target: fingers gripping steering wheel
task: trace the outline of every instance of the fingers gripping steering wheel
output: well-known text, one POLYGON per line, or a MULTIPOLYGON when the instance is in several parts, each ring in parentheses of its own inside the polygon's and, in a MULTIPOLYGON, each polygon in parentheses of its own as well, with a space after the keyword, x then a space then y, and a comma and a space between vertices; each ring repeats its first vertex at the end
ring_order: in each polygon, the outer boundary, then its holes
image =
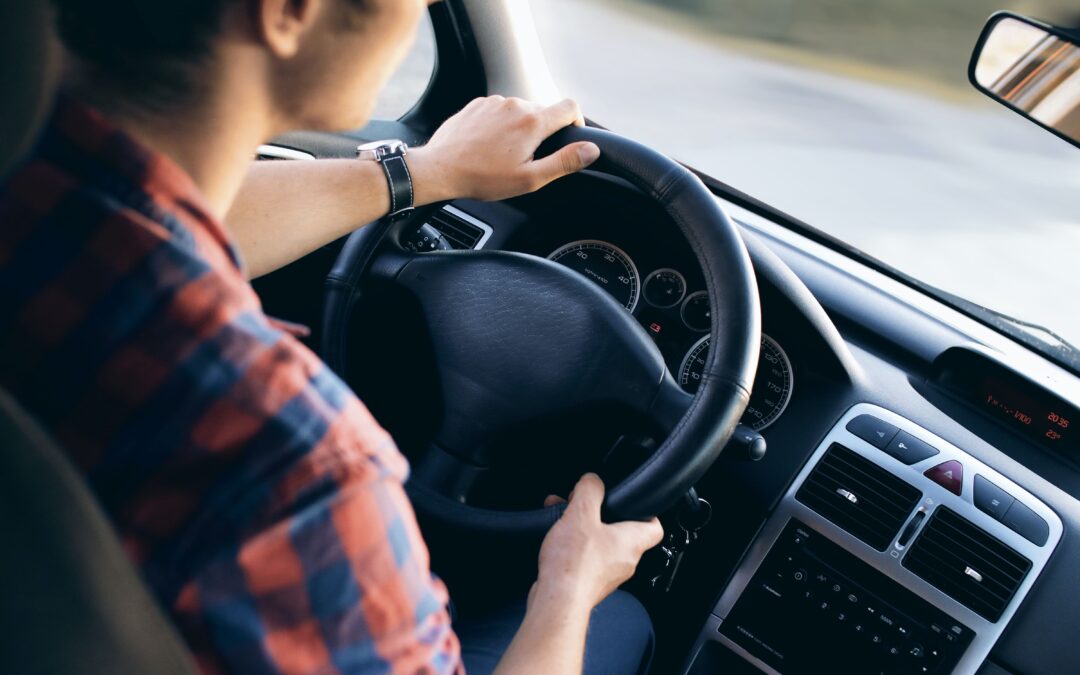
POLYGON ((445 251, 415 254, 399 246, 400 226, 382 221, 351 234, 326 281, 323 357, 339 373, 345 373, 348 319, 355 299, 380 283, 392 283, 415 295, 428 327, 444 401, 442 421, 428 455, 406 485, 417 510, 434 519, 483 533, 525 535, 545 532, 562 511, 559 506, 520 512, 474 507, 459 498, 478 469, 491 463, 489 440, 508 427, 594 403, 620 403, 645 416, 668 435, 656 451, 621 482, 608 488, 604 516, 610 520, 652 518, 673 505, 711 466, 731 436, 747 404, 757 363, 760 337, 759 296, 750 260, 736 227, 699 179, 679 164, 646 147, 610 132, 571 126, 555 134, 536 152, 539 157, 574 141, 592 141, 601 148, 601 157, 589 169, 624 178, 654 200, 680 229, 701 266, 711 306, 711 346, 698 392, 692 397, 678 386, 654 343, 628 312, 599 287, 558 263, 528 255, 499 251, 445 251))

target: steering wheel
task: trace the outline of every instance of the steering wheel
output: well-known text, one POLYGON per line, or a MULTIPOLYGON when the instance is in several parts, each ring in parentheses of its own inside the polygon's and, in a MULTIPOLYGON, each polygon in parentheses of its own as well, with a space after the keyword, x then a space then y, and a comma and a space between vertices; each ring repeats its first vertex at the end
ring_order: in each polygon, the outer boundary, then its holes
POLYGON ((760 311, 756 281, 745 246, 734 224, 698 178, 676 162, 636 142, 602 130, 571 126, 556 133, 535 153, 541 157, 571 142, 592 141, 602 152, 590 169, 626 179, 660 205, 686 238, 702 269, 711 309, 711 345, 697 394, 690 396, 676 382, 653 341, 629 313, 598 285, 560 264, 534 256, 505 251, 463 251, 409 252, 399 244, 402 226, 383 220, 351 234, 327 278, 323 323, 323 359, 343 376, 349 343, 346 329, 355 299, 383 284, 394 284, 415 296, 429 331, 445 409, 431 449, 414 467, 407 489, 418 511, 439 521, 487 534, 521 535, 542 534, 560 515, 560 507, 515 511, 480 508, 464 501, 470 482, 492 462, 490 439, 516 424, 547 418, 590 404, 618 403, 643 416, 666 434, 666 440, 627 477, 607 490, 604 513, 606 520, 647 519, 669 509, 712 465, 730 438, 749 400, 760 345, 760 311))

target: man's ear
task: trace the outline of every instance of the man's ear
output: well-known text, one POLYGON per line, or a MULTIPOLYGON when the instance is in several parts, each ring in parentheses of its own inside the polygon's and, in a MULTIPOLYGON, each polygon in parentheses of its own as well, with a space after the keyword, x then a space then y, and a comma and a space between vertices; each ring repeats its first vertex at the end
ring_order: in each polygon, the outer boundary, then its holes
POLYGON ((322 0, 256 0, 257 8, 256 24, 261 38, 273 53, 280 58, 292 58, 299 50, 302 37, 314 23, 321 8, 322 0))

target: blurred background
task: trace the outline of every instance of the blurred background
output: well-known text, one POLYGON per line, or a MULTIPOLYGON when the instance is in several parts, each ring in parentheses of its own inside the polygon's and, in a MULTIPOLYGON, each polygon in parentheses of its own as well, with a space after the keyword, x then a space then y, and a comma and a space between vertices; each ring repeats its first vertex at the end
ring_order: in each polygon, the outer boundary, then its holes
POLYGON ((1080 24, 1080 5, 1069 0, 822 0, 629 0, 634 4, 669 8, 698 24, 703 30, 719 35, 787 46, 807 52, 863 61, 935 79, 946 85, 966 90, 966 65, 979 29, 991 13, 1007 9, 1062 25, 1080 24))
MULTIPOLYGON (((1080 342, 1080 151, 976 92, 967 81, 968 60, 984 23, 993 11, 1009 9, 1061 25, 1080 25, 1080 7, 1072 0, 533 0, 530 5, 555 82, 598 123, 651 145, 781 209, 927 283, 987 307, 1051 329, 1075 345, 1080 342)), ((424 31, 404 72, 430 73, 430 38, 424 31)), ((389 116, 419 94, 400 95, 397 110, 383 109, 389 116)))

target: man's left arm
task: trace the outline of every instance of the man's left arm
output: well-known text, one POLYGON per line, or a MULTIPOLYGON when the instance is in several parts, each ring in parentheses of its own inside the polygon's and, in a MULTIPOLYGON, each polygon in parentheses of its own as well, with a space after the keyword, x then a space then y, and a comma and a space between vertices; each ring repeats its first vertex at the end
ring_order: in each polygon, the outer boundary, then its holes
MULTIPOLYGON (((405 159, 414 183, 414 204, 418 206, 458 198, 499 200, 533 191, 554 180, 590 165, 599 155, 599 149, 592 143, 574 143, 547 157, 535 161, 532 155, 543 140, 566 125, 583 123, 578 105, 569 99, 545 108, 519 99, 493 96, 476 99, 445 122, 424 146, 410 149, 405 159)), ((225 220, 253 278, 273 271, 389 212, 389 191, 382 168, 376 162, 344 160, 254 162, 225 220)))

